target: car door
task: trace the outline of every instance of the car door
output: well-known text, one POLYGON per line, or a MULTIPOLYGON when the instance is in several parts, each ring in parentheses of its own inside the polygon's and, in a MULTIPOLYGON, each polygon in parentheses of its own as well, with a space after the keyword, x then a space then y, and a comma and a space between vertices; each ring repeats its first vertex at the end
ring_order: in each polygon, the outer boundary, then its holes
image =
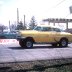
POLYGON ((62 31, 58 28, 54 28, 54 30, 56 33, 55 39, 57 42, 60 41, 61 37, 62 37, 61 32, 62 31))
POLYGON ((57 34, 56 30, 53 29, 55 28, 49 27, 46 28, 48 29, 42 32, 43 34, 44 40, 42 41, 50 43, 56 42, 56 39, 55 41, 57 34))
POLYGON ((33 36, 36 42, 43 43, 41 42, 45 43, 49 42, 49 36, 50 38, 49 34, 50 36, 50 30, 49 32, 47 27, 40 27, 40 30, 36 31, 33 36))
POLYGON ((54 32, 52 27, 48 28, 48 30, 46 32, 45 42, 46 40, 46 42, 51 43, 55 42, 56 32, 55 30, 54 32))
POLYGON ((57 32, 52 33, 52 31, 51 27, 43 27, 43 28, 39 33, 39 40, 40 42, 49 43, 54 42, 54 37, 56 33, 57 32))

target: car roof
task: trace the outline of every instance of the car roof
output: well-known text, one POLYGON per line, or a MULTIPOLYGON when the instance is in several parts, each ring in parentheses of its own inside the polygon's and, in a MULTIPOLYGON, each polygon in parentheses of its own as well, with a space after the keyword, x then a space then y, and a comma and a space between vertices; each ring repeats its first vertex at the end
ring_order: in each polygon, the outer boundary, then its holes
POLYGON ((43 27, 47 27, 56 28, 60 28, 58 26, 54 26, 48 25, 38 25, 38 26, 43 27))

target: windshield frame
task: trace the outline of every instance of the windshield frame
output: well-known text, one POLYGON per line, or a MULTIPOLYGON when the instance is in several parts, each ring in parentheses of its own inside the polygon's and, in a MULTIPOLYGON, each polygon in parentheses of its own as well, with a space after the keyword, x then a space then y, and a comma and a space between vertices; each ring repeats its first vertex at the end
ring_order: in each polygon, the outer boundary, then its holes
POLYGON ((42 27, 40 26, 36 26, 33 30, 40 31, 42 31, 42 27), (39 27, 40 29, 37 28, 39 27))
MULTIPOLYGON (((48 32, 51 31, 59 32, 63 32, 65 31, 59 28, 50 27, 46 27, 47 28, 51 28, 51 30, 47 30, 48 32), (59 29, 61 31, 57 31, 53 29, 59 29)), ((44 28, 45 28, 45 27, 37 26, 32 30, 41 31, 46 31, 42 29, 44 28), (38 30, 38 28, 39 28, 39 29, 38 30)))

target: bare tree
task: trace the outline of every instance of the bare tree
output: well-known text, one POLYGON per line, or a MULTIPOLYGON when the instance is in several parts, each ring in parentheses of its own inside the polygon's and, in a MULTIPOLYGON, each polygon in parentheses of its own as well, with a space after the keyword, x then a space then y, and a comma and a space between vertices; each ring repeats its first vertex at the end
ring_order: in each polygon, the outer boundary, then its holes
POLYGON ((31 19, 30 24, 29 22, 29 27, 30 29, 34 29, 34 28, 36 25, 36 21, 34 15, 31 19))
POLYGON ((24 29, 22 21, 21 20, 17 26, 17 30, 23 30, 24 29))
POLYGON ((4 32, 2 31, 7 28, 7 26, 1 25, 0 26, 0 32, 4 32))

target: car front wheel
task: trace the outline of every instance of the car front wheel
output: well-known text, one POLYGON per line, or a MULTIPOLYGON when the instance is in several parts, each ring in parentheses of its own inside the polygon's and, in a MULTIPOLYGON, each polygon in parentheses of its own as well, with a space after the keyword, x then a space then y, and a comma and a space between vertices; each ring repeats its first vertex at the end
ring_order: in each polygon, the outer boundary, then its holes
POLYGON ((23 40, 20 40, 19 43, 21 47, 25 47, 25 44, 23 40))
POLYGON ((27 48, 32 48, 33 46, 33 41, 31 40, 26 40, 25 45, 27 48))

